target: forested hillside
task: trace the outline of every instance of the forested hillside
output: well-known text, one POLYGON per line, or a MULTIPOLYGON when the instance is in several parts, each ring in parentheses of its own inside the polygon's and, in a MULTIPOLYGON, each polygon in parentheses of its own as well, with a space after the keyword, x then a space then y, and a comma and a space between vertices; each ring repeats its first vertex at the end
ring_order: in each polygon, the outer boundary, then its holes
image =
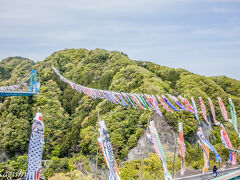
MULTIPOLYGON (((54 66, 65 77, 76 83, 84 86, 106 90, 125 92, 132 92, 152 94, 162 94, 185 95, 189 101, 192 95, 197 102, 198 108, 200 109, 198 98, 200 95, 206 103, 208 113, 210 116, 210 108, 207 103, 207 98, 210 97, 214 103, 218 121, 224 123, 234 148, 238 148, 238 137, 232 125, 223 119, 217 100, 218 95, 222 98, 229 113, 230 111, 227 98, 231 96, 239 118, 240 114, 240 81, 223 76, 217 77, 206 77, 195 74, 183 69, 175 69, 148 62, 131 60, 127 55, 117 51, 110 51, 99 49, 92 50, 80 49, 69 49, 55 52, 44 60, 36 63, 26 58, 12 57, 0 61, 0 86, 11 85, 24 77, 33 69, 38 70, 38 79, 41 83, 41 91, 33 97, 10 97, 2 99, 0 114, 0 174, 9 171, 27 170, 27 151, 33 117, 39 107, 42 113, 45 126, 45 141, 43 159, 49 160, 48 167, 44 169, 44 176, 50 177, 57 173, 65 173, 77 172, 81 169, 77 164, 82 163, 84 171, 95 173, 90 165, 94 160, 98 149, 99 153, 98 160, 98 169, 106 169, 97 141, 99 135, 97 122, 99 118, 105 120, 113 146, 115 157, 120 167, 121 179, 137 179, 140 167, 140 160, 124 162, 130 150, 137 145, 138 140, 143 134, 148 122, 148 118, 152 116, 153 111, 145 111, 138 108, 127 108, 113 104, 106 100, 95 99, 75 91, 68 85, 62 82, 50 66, 54 66)), ((197 122, 193 114, 188 112, 179 112, 169 113, 161 107, 161 110, 166 117, 168 123, 177 133, 178 122, 183 122, 183 128, 187 150, 186 154, 187 166, 190 170, 198 168, 197 159, 197 147, 194 136, 197 129, 197 122)), ((160 160, 157 155, 152 154, 149 158, 144 161, 143 176, 147 179, 159 179, 163 177, 163 172, 160 160)), ((209 140, 220 153, 225 164, 228 159, 228 150, 221 144, 220 135, 220 128, 213 125, 209 140)), ((170 170, 172 167, 171 159, 167 159, 170 170)), ((214 154, 211 154, 211 162, 215 161, 214 154)), ((201 167, 203 164, 203 158, 201 153, 201 167)), ((200 122, 204 117, 200 116, 200 122)))

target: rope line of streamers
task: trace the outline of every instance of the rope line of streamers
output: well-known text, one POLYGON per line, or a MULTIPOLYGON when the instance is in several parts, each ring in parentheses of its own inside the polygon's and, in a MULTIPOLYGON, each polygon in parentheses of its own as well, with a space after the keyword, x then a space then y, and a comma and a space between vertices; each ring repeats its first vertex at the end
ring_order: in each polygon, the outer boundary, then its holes
MULTIPOLYGON (((75 83, 62 76, 56 68, 52 66, 52 68, 62 81, 69 84, 72 88, 80 93, 83 93, 93 98, 97 98, 106 99, 111 102, 115 104, 121 105, 127 108, 129 107, 138 108, 145 110, 156 111, 160 116, 164 116, 163 115, 159 107, 159 103, 165 110, 171 113, 175 111, 186 111, 195 114, 195 118, 197 119, 198 125, 200 125, 199 114, 203 114, 203 118, 209 125, 210 123, 207 117, 207 109, 202 98, 199 96, 201 111, 198 111, 196 103, 193 97, 191 97, 192 104, 184 97, 179 95, 178 98, 174 96, 169 94, 163 95, 153 95, 136 93, 118 92, 96 89, 83 86, 75 83), (168 96, 177 106, 173 105, 170 101, 166 96, 168 96)), ((104 150, 104 141, 106 144, 110 143, 110 138, 108 141, 109 135, 106 129, 105 123, 101 121, 99 131, 100 133, 99 144, 104 155, 105 161, 110 170, 111 175, 109 176, 114 179, 119 178, 119 171, 113 156, 112 149, 113 148, 107 149, 107 145, 104 150)), ((154 146, 155 150, 160 158, 164 169, 165 179, 172 179, 171 175, 167 168, 167 164, 163 149, 157 132, 153 121, 151 121, 149 126, 150 134, 145 134, 154 146)), ((204 166, 203 171, 204 173, 208 171, 210 165, 209 156, 209 150, 214 151, 216 158, 216 162, 220 161, 221 163, 222 160, 219 154, 216 150, 205 137, 200 126, 197 131, 197 134, 199 138, 198 142, 204 153, 204 166)), ((236 158, 233 152, 238 153, 240 152, 236 150, 235 151, 232 145, 225 129, 221 123, 216 119, 215 109, 211 99, 208 98, 210 109, 213 119, 214 124, 222 127, 220 133, 222 142, 227 149, 230 151, 229 160, 232 164, 236 164, 236 158)), ((235 130, 240 138, 240 134, 238 130, 237 119, 235 108, 231 98, 229 98, 229 102, 231 113, 231 119, 228 118, 228 114, 222 99, 218 97, 219 106, 223 117, 225 120, 232 123, 235 130)), ((183 124, 179 122, 179 137, 178 141, 180 150, 179 151, 182 159, 181 168, 181 175, 183 175, 186 169, 185 160, 185 146, 183 132, 183 124)))
POLYGON ((0 86, 0 91, 4 92, 7 91, 15 91, 24 85, 26 85, 26 81, 27 81, 29 77, 30 79, 30 73, 27 74, 29 75, 27 75, 21 80, 17 83, 13 85, 9 86, 0 86))

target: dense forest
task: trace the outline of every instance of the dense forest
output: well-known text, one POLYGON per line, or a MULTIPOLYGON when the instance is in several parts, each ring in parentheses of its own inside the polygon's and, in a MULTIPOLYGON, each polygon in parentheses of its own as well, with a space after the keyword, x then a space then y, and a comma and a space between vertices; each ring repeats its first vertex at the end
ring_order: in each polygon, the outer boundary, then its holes
MULTIPOLYGON (((26 76, 32 69, 36 69, 38 73, 38 79, 41 83, 41 91, 33 97, 9 97, 1 99, 0 110, 0 174, 10 171, 15 172, 21 170, 26 173, 27 167, 27 152, 33 118, 39 106, 42 113, 45 126, 45 141, 43 159, 48 161, 42 172, 46 178, 65 176, 72 177, 84 176, 88 180, 96 173, 92 167, 95 162, 95 158, 98 150, 98 160, 99 178, 107 169, 97 141, 98 133, 98 119, 104 119, 106 123, 114 150, 114 154, 120 169, 122 179, 138 179, 141 163, 141 159, 126 161, 129 151, 136 146, 146 129, 149 117, 153 117, 154 112, 141 110, 140 108, 128 108, 113 104, 106 100, 92 98, 83 94, 78 93, 65 83, 63 83, 50 67, 54 66, 65 77, 78 84, 89 87, 122 92, 132 92, 152 94, 162 94, 185 95, 189 101, 192 95, 196 100, 198 108, 200 109, 198 98, 200 95, 206 103, 208 114, 211 119, 210 107, 207 102, 208 96, 212 99, 214 104, 218 121, 224 124, 235 150, 239 147, 238 136, 230 122, 224 121, 216 98, 220 95, 229 113, 228 98, 231 97, 235 106, 239 118, 240 116, 240 81, 223 76, 213 77, 207 77, 195 74, 183 69, 175 69, 144 61, 131 60, 127 55, 117 51, 109 51, 101 49, 90 50, 84 49, 68 49, 53 53, 43 61, 35 62, 29 59, 20 57, 10 57, 0 61, 0 86, 12 85, 26 76)), ((195 135, 197 128, 197 122, 193 114, 188 112, 178 112, 170 113, 161 108, 167 122, 177 134, 178 128, 178 122, 183 122, 183 128, 186 146, 186 161, 188 169, 198 169, 198 148, 195 135)), ((144 158, 143 175, 144 179, 163 179, 163 171, 160 159, 155 153, 150 153, 148 158, 144 158)), ((222 165, 228 162, 228 150, 222 144, 220 137, 220 128, 213 125, 208 139, 220 154, 223 160, 222 165)), ((173 167, 172 154, 166 150, 167 160, 170 171, 173 167)), ((180 159, 178 156, 174 171, 180 171, 180 159)), ((214 164, 215 156, 211 152, 211 168, 214 164)), ((200 169, 203 165, 203 157, 201 151, 200 160, 200 169)), ((201 115, 199 121, 204 121, 201 115)))

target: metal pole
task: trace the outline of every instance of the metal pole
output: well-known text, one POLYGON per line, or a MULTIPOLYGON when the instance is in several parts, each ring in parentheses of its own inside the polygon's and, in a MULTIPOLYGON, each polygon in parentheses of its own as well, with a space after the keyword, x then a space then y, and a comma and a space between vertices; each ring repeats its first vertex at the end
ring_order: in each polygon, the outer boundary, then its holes
POLYGON ((35 73, 35 82, 37 82, 37 71, 35 70, 34 69, 35 73))
POLYGON ((142 170, 144 158, 145 152, 145 146, 146 138, 146 134, 149 124, 150 118, 150 114, 149 116, 148 123, 146 131, 144 133, 144 147, 142 149, 142 153, 143 151, 142 155, 141 164, 139 176, 139 180, 143 179, 142 178, 142 170))
MULTIPOLYGON (((200 155, 199 144, 198 145, 198 173, 200 173, 199 170, 200 172, 199 166, 200 168, 200 161, 199 163, 200 159, 200 155)), ((198 123, 197 126, 198 124, 198 128, 199 130, 200 123, 198 119, 198 123)))
MULTIPOLYGON (((221 142, 220 144, 219 155, 221 151, 221 142)), ((219 162, 219 171, 220 169, 220 160, 219 162)))
MULTIPOLYGON (((96 180, 97 180, 98 168, 98 164, 97 166, 98 162, 98 147, 97 145, 97 149, 96 162, 96 175, 95 173, 96 177, 96 180)), ((99 120, 99 111, 98 113, 98 119, 97 123, 100 121, 99 120)), ((96 127, 97 125, 96 123, 96 127)))
MULTIPOLYGON (((143 148, 143 150, 141 151, 143 151, 142 155, 141 164, 139 178, 139 180, 141 180, 142 169, 144 157, 145 152, 145 148, 143 148)), ((144 137, 144 139, 145 139, 145 138, 144 137)))
POLYGON ((240 140, 238 140, 237 146, 237 150, 238 150, 239 142, 240 140))
POLYGON ((99 178, 97 178, 98 170, 98 164, 97 166, 98 162, 98 147, 97 149, 96 162, 96 180, 99 178))
MULTIPOLYGON (((174 157, 173 166, 173 170, 172 175, 173 173, 173 179, 174 177, 174 171, 175 173, 174 169, 175 171, 176 157, 175 158, 176 154, 177 142, 176 134, 175 136, 175 134, 173 130, 173 132, 175 140, 175 144, 174 157)), ((183 119, 184 115, 182 110, 181 115, 181 117, 183 123, 183 119)), ((179 122, 178 121, 178 123, 179 123, 179 122)))
POLYGON ((33 76, 34 70, 32 70, 31 73, 31 77, 30 88, 30 92, 34 91, 33 90, 33 76))
POLYGON ((199 172, 199 162, 200 158, 199 153, 200 155, 199 148, 199 143, 198 146, 198 174, 199 172))
POLYGON ((237 149, 238 151, 238 145, 240 140, 239 139, 238 137, 237 149))
POLYGON ((34 69, 35 73, 35 80, 34 84, 35 88, 34 86, 35 90, 34 88, 36 95, 37 93, 37 71, 35 70, 34 69))

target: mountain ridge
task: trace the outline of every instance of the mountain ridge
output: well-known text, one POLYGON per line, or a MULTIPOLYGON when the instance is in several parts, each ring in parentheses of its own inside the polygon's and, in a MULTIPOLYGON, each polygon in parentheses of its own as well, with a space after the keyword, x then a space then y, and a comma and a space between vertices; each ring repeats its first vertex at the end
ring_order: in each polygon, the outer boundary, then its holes
MULTIPOLYGON (((180 94, 185 95, 189 100, 192 95, 197 99, 200 95, 206 102, 209 95, 216 107, 218 105, 216 97, 221 96, 226 105, 227 97, 232 97, 238 116, 240 113, 240 103, 239 88, 240 81, 225 77, 218 78, 201 76, 180 68, 176 69, 158 65, 150 62, 136 61, 132 60, 126 55, 117 51, 109 51, 101 49, 90 50, 84 49, 68 49, 53 53, 44 60, 36 63, 27 60, 15 66, 8 64, 3 66, 3 61, 0 61, 0 67, 8 67, 12 69, 11 76, 5 77, 1 79, 1 85, 16 83, 16 80, 29 72, 33 68, 37 69, 39 76, 39 80, 42 85, 41 90, 38 95, 32 98, 22 97, 5 98, 2 104, 0 114, 0 123, 4 131, 0 132, 0 150, 8 154, 11 163, 18 163, 21 159, 24 163, 14 168, 26 170, 26 160, 15 156, 20 153, 25 158, 30 134, 32 117, 36 112, 37 107, 41 108, 46 128, 45 133, 46 143, 44 149, 44 159, 52 159, 54 163, 50 165, 48 171, 47 169, 44 176, 49 177, 56 173, 71 171, 76 161, 84 161, 88 167, 87 163, 96 153, 98 148, 97 137, 98 137, 97 124, 98 119, 104 119, 108 128, 118 164, 126 157, 131 149, 136 146, 138 141, 146 128, 149 116, 152 116, 152 112, 136 109, 126 108, 112 104, 105 100, 96 99, 92 99, 75 91, 69 86, 61 81, 52 70, 51 66, 56 67, 63 76, 80 85, 106 90, 156 94, 168 93, 176 95, 180 94), (18 120, 19 124, 13 124, 18 120)), ((170 126, 177 132, 178 122, 184 121, 184 132, 187 148, 187 166, 190 168, 197 168, 196 164, 197 156, 193 158, 188 154, 197 155, 197 147, 191 139, 197 128, 196 121, 193 114, 185 112, 171 114, 161 108, 170 126)), ((214 127, 209 138, 215 147, 222 152, 221 154, 226 161, 228 155, 227 151, 221 144, 219 132, 219 127, 214 127)), ((145 176, 157 174, 156 167, 162 175, 161 164, 157 156, 153 155, 146 161, 151 164, 144 169, 145 176)), ((139 161, 135 161, 122 166, 123 179, 132 174, 131 178, 136 178, 139 172, 139 161), (127 172, 134 166, 138 167, 132 172, 127 172)), ((237 147, 237 136, 231 125, 223 120, 219 108, 216 108, 217 119, 227 127, 230 139, 233 139, 232 144, 237 147)), ((12 167, 8 162, 0 163, 0 167, 6 171, 7 167, 12 167)), ((106 168, 104 164, 102 155, 99 155, 99 166, 106 168)), ((172 161, 168 159, 169 163, 169 167, 172 167, 172 161)), ((179 157, 176 163, 180 163, 179 157)), ((203 161, 201 157, 201 167, 203 161)), ((203 121, 202 116, 199 120, 203 121)), ((210 159, 213 163, 214 158, 210 159)))

